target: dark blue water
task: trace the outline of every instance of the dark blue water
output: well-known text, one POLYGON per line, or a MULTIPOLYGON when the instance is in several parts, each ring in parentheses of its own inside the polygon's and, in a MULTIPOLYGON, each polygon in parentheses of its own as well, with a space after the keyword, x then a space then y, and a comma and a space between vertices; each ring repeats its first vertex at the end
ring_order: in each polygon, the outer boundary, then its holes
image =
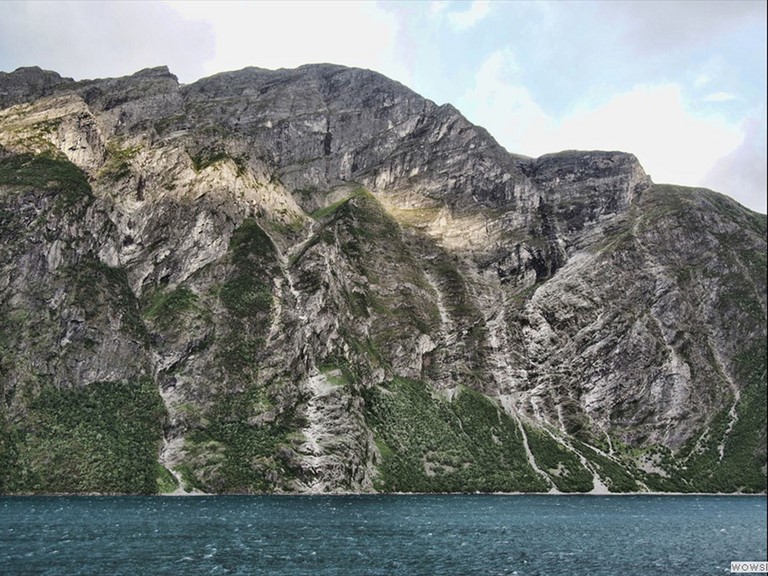
POLYGON ((0 498, 0 575, 46 574, 141 575, 154 574, 415 575, 508 574, 531 575, 696 575, 729 573, 731 560, 766 560, 766 497, 673 496, 436 496, 93 497, 26 497, 0 498))

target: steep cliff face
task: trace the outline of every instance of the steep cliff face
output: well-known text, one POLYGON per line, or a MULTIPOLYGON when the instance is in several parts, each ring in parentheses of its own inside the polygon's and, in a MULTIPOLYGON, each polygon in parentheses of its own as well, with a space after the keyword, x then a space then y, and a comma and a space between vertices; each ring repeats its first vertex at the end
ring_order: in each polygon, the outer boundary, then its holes
POLYGON ((0 75, 0 452, 0 492, 151 492, 182 487, 210 492, 428 490, 596 490, 765 491, 766 220, 713 191, 652 184, 632 154, 568 151, 532 159, 510 154, 450 106, 438 106, 375 72, 317 64, 291 70, 244 69, 181 86, 166 68, 144 70, 126 78, 75 82, 35 68, 0 75))

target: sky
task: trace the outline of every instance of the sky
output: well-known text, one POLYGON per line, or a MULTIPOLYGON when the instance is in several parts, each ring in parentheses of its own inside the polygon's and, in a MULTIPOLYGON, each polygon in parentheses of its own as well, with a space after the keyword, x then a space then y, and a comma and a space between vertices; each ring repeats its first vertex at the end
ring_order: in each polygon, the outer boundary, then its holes
POLYGON ((766 68, 766 1, 667 0, 575 1, 440 0, 229 2, 184 1, 30 2, 0 1, 0 71, 10 72, 21 66, 39 66, 76 79, 124 76, 150 66, 167 65, 183 84, 223 71, 252 66, 273 69, 325 62, 371 69, 391 77, 439 104, 452 103, 471 121, 486 128, 508 151, 533 157, 566 149, 620 150, 634 153, 655 182, 708 187, 729 195, 756 212, 766 213, 766 68))

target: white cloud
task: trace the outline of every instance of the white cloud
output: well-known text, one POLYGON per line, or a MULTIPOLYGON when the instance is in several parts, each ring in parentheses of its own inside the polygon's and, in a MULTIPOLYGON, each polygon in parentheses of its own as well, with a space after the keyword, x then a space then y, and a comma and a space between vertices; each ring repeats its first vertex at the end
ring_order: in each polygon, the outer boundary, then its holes
POLYGON ((638 53, 656 52, 668 55, 678 49, 689 50, 712 42, 719 34, 731 32, 750 22, 766 22, 766 2, 750 0, 720 0, 662 1, 630 0, 631 1, 594 2, 604 20, 620 27, 624 45, 633 46, 638 53))
POLYGON ((448 8, 449 4, 447 0, 433 0, 430 4, 430 13, 434 16, 441 14, 443 12, 448 8))
POLYGON ((639 86, 628 92, 616 95, 603 105, 579 111, 563 119, 555 132, 545 137, 545 142, 571 148, 615 149, 634 153, 655 181, 687 185, 699 185, 714 164, 721 158, 736 149, 743 137, 742 129, 717 116, 697 116, 685 106, 680 87, 674 84, 654 86, 639 86))
POLYGON ((511 152, 538 155, 542 151, 529 147, 523 148, 524 143, 532 143, 538 134, 549 133, 555 130, 556 124, 535 101, 526 87, 516 82, 510 82, 507 78, 517 76, 519 69, 513 54, 505 49, 493 53, 483 63, 476 74, 474 86, 458 100, 458 106, 469 120, 486 128, 511 152))
POLYGON ((457 30, 465 30, 471 28, 484 19, 490 13, 490 0, 474 0, 466 10, 450 12, 447 15, 448 22, 457 30))
POLYGON ((215 55, 205 63, 206 73, 212 73, 252 66, 267 68, 296 67, 302 64, 324 62, 374 69, 390 76, 402 76, 402 69, 394 63, 394 50, 396 23, 393 17, 371 2, 226 2, 220 1, 170 1, 169 5, 187 18, 203 20, 211 24, 215 32, 215 55))
POLYGON ((191 82, 205 75, 252 66, 268 68, 293 67, 312 62, 328 62, 374 69, 440 102, 453 101, 470 120, 489 129, 508 150, 533 156, 568 148, 622 149, 635 153, 656 181, 756 190, 765 179, 766 156, 740 122, 751 113, 765 133, 765 117, 754 111, 759 103, 764 110, 765 78, 764 56, 765 26, 755 31, 765 19, 766 2, 651 3, 633 2, 580 4, 564 2, 435 2, 226 2, 180 1, 158 2, 0 2, 0 70, 35 64, 77 78, 125 75, 148 66, 167 64, 182 82, 191 82), (710 116, 688 106, 678 85, 687 81, 691 100, 710 116), (728 121, 711 113, 714 107, 730 115, 728 121), (488 33, 478 42, 475 33, 488 33), (629 88, 636 79, 644 85, 629 88), (472 35, 456 34, 471 29, 472 35))
POLYGON ((737 98, 734 94, 727 92, 722 92, 722 91, 707 95, 703 99, 704 102, 723 102, 733 100, 737 98))
POLYGON ((766 167, 766 158, 767 150, 766 141, 765 122, 757 118, 749 118, 744 123, 744 139, 732 153, 718 160, 710 172, 706 175, 701 184, 731 196, 744 205, 765 215, 767 206, 766 191, 768 187, 768 171, 766 167))
POLYGON ((162 3, 152 2, 0 2, 0 69, 12 70, 20 66, 41 66, 78 79, 127 75, 150 66, 166 65, 182 79, 196 79, 202 72, 201 62, 213 55, 214 41, 212 28, 205 22, 186 19, 162 3))
POLYGON ((695 78, 694 83, 694 87, 698 88, 702 87, 711 82, 711 77, 705 73, 701 73, 695 78))
POLYGON ((722 158, 734 152, 743 138, 743 130, 719 116, 703 116, 695 114, 685 106, 680 87, 674 84, 636 87, 630 91, 615 94, 599 104, 584 103, 562 117, 555 118, 540 106, 521 80, 513 55, 507 51, 497 51, 487 58, 476 75, 474 85, 459 101, 460 107, 470 120, 485 127, 511 152, 534 156, 567 149, 585 149, 619 150, 634 153, 655 181, 693 186, 700 185, 715 164, 722 158))

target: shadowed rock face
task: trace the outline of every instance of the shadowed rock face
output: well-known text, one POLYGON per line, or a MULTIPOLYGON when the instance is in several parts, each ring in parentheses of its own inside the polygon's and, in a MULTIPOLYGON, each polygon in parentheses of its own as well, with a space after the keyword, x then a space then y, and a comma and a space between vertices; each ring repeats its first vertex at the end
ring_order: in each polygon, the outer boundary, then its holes
POLYGON ((63 78, 55 72, 42 70, 38 67, 24 67, 10 73, 0 72, 0 104, 3 108, 30 101, 51 93, 56 86, 75 82, 70 78, 63 78))
POLYGON ((293 70, 244 69, 181 86, 167 68, 146 69, 126 78, 76 81, 30 67, 0 77, 0 492, 149 492, 178 488, 211 492, 328 491, 587 491, 605 485, 612 490, 765 491, 766 218, 712 191, 653 184, 631 153, 567 151, 532 159, 510 154, 450 105, 438 106, 375 72, 315 64, 293 70))

